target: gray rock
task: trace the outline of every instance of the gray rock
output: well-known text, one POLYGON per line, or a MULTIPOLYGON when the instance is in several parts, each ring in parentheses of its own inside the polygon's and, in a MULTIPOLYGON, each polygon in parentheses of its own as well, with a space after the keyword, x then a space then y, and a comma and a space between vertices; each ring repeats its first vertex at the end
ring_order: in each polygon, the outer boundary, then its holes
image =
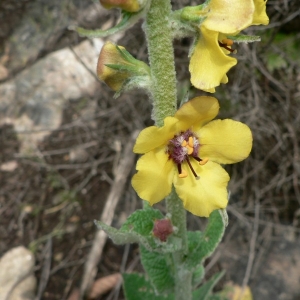
POLYGON ((0 300, 33 300, 35 296, 36 283, 36 279, 34 275, 34 270, 35 260, 33 254, 29 250, 22 246, 11 249, 5 253, 0 260, 0 300))
POLYGON ((12 124, 20 139, 21 143, 21 152, 32 150, 39 142, 53 130, 60 126, 62 119, 62 112, 66 101, 74 100, 84 97, 91 97, 94 93, 96 88, 100 86, 96 77, 96 66, 99 53, 99 43, 103 44, 103 40, 98 40, 94 42, 86 40, 74 48, 74 52, 68 48, 57 51, 40 60, 31 67, 23 71, 13 79, 0 85, 0 124, 12 124))

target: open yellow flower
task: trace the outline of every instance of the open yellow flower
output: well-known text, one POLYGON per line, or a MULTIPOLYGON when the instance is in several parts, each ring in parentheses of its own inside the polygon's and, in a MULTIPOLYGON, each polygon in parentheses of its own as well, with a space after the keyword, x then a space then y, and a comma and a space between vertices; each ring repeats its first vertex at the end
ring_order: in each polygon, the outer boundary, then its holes
POLYGON ((134 152, 144 154, 137 162, 137 171, 132 180, 132 185, 140 197, 152 205, 160 201, 170 193, 173 183, 179 197, 183 202, 185 209, 198 216, 208 217, 213 210, 227 207, 228 198, 226 186, 229 180, 229 174, 218 164, 229 164, 238 162, 244 159, 249 155, 252 145, 252 137, 250 129, 243 123, 228 119, 210 121, 218 115, 219 105, 216 98, 203 96, 192 99, 183 105, 177 112, 174 117, 167 117, 164 121, 164 127, 151 126, 141 131, 134 147, 134 152))
POLYGON ((252 25, 268 24, 269 20, 266 14, 266 0, 234 0, 230 1, 230 5, 223 0, 212 0, 198 13, 206 17, 199 27, 199 36, 192 52, 189 69, 191 74, 191 83, 197 88, 210 92, 215 92, 215 87, 220 85, 220 83, 227 83, 228 81, 226 74, 232 66, 236 65, 237 61, 236 58, 227 55, 235 51, 231 48, 233 41, 226 37, 236 35, 242 30, 252 25))

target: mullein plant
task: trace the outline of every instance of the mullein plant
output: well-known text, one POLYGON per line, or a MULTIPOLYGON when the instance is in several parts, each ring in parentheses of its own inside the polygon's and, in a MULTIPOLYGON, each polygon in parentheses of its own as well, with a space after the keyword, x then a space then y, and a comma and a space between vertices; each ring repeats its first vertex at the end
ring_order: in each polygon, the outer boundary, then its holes
POLYGON ((80 35, 90 37, 104 37, 128 28, 142 18, 144 22, 143 28, 146 36, 150 65, 136 59, 123 47, 109 42, 105 43, 100 54, 97 67, 98 78, 104 82, 118 94, 136 88, 145 89, 153 105, 152 118, 156 124, 141 131, 136 141, 133 151, 142 155, 137 162, 136 168, 137 172, 132 179, 132 186, 144 203, 144 208, 131 214, 119 230, 100 222, 95 222, 116 244, 139 243, 141 259, 146 274, 123 274, 125 295, 128 300, 141 299, 166 299, 170 300, 211 299, 228 299, 228 289, 213 294, 213 288, 222 276, 221 272, 204 281, 205 272, 204 262, 214 251, 222 239, 228 220, 226 209, 228 202, 227 185, 230 177, 221 165, 235 163, 245 159, 249 156, 252 146, 252 135, 248 126, 240 122, 229 119, 222 120, 216 119, 219 111, 219 101, 211 96, 200 96, 187 101, 178 108, 173 42, 174 38, 192 37, 194 39, 190 51, 190 64, 191 84, 198 89, 211 93, 222 83, 228 83, 227 71, 237 63, 235 55, 238 43, 260 41, 258 36, 241 35, 241 31, 252 25, 265 25, 269 22, 266 12, 266 0, 208 0, 200 5, 187 7, 173 11, 169 0, 99 0, 105 9, 120 8, 123 19, 114 27, 105 31, 76 28, 80 35), (199 217, 209 218, 205 231, 186 231, 186 210, 199 217), (165 198, 167 214, 163 214, 152 206, 165 198))

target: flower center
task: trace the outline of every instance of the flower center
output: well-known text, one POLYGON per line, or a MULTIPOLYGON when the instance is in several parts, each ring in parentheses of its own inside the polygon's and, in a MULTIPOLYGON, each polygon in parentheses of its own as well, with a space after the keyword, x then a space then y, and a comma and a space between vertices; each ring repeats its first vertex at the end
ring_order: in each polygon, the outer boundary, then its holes
POLYGON ((220 42, 219 40, 218 42, 219 46, 231 52, 231 53, 236 54, 237 52, 237 50, 235 49, 230 48, 233 44, 234 43, 233 40, 225 38, 226 39, 224 39, 220 42))
POLYGON ((172 159, 177 166, 179 175, 177 175, 181 178, 187 177, 187 172, 182 168, 182 164, 186 162, 188 166, 191 170, 195 178, 198 179, 200 178, 195 171, 191 163, 190 158, 194 159, 201 165, 207 164, 208 158, 202 159, 198 156, 200 145, 198 138, 191 130, 187 130, 187 131, 178 133, 174 138, 169 141, 167 148, 167 152, 170 159, 172 159))

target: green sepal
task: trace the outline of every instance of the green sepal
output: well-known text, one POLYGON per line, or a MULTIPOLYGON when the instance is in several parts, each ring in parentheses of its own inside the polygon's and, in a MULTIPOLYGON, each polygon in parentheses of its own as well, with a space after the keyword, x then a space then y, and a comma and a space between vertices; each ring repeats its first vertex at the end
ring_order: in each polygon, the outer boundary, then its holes
POLYGON ((174 291, 174 278, 173 276, 174 272, 172 264, 172 254, 162 254, 149 251, 144 247, 142 246, 140 247, 141 261, 143 266, 156 292, 160 294, 168 293, 169 294, 174 291))
POLYGON ((227 38, 232 40, 236 43, 249 43, 261 41, 261 37, 259 36, 243 35, 237 34, 239 35, 231 36, 227 36, 227 38))
POLYGON ((122 12, 122 20, 115 26, 109 29, 105 30, 98 29, 94 30, 89 30, 79 27, 73 28, 71 27, 68 29, 77 31, 77 32, 81 37, 96 38, 102 37, 106 37, 127 29, 137 22, 143 15, 143 10, 136 13, 131 13, 123 11, 122 12))
POLYGON ((116 98, 120 96, 123 92, 128 91, 135 89, 139 89, 140 88, 149 91, 150 94, 151 90, 151 85, 152 81, 150 80, 150 76, 144 75, 146 76, 136 76, 132 77, 125 81, 120 89, 116 91, 115 95, 114 93, 114 98, 116 98))
POLYGON ((180 17, 183 22, 187 22, 196 26, 199 26, 204 20, 206 18, 209 11, 207 5, 207 3, 202 4, 197 6, 188 6, 182 9, 181 12, 180 17))
POLYGON ((212 290, 224 274, 225 272, 223 271, 221 272, 216 274, 209 280, 198 289, 193 292, 193 300, 210 300, 214 299, 210 296, 214 296, 210 293, 212 293, 212 290))
POLYGON ((114 243, 119 245, 129 243, 139 243, 150 251, 161 253, 168 253, 180 250, 182 246, 180 239, 175 237, 171 235, 166 242, 162 242, 153 236, 152 232, 155 219, 163 219, 163 216, 160 211, 152 208, 148 208, 143 210, 138 210, 128 217, 128 218, 119 230, 115 228, 111 227, 100 221, 95 221, 96 226, 100 229, 104 230, 114 243))
POLYGON ((136 66, 134 65, 129 65, 113 64, 106 64, 104 65, 114 70, 121 72, 126 72, 132 74, 132 73, 134 74, 136 70, 136 66))
POLYGON ((208 223, 204 232, 202 233, 198 231, 192 232, 188 232, 188 254, 185 262, 188 269, 193 270, 198 266, 202 264, 204 259, 210 256, 214 251, 220 242, 223 236, 224 232, 226 226, 228 221, 226 218, 227 214, 224 213, 224 210, 215 210, 210 214, 209 218, 208 223))
POLYGON ((139 60, 135 58, 124 48, 122 48, 117 45, 116 44, 116 48, 122 57, 129 64, 106 64, 104 65, 108 67, 118 71, 125 71, 133 75, 137 76, 146 75, 150 76, 150 69, 148 65, 142 61, 139 60))

